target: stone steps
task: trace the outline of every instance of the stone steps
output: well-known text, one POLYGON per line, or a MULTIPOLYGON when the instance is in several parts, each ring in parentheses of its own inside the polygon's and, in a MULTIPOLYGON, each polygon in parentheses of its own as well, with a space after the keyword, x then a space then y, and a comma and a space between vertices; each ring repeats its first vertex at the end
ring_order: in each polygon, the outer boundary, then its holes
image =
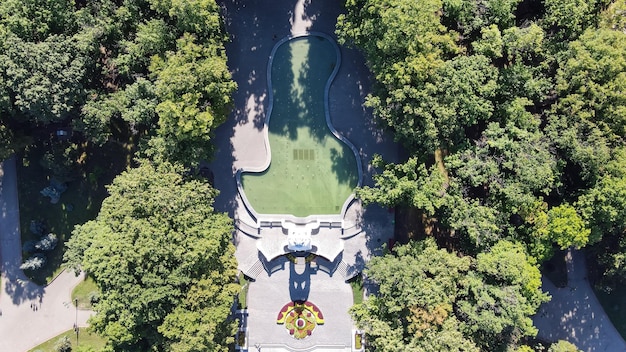
POLYGON ((245 271, 242 270, 246 276, 247 276, 254 280, 255 279, 265 270, 263 264, 260 260, 258 260, 245 271))

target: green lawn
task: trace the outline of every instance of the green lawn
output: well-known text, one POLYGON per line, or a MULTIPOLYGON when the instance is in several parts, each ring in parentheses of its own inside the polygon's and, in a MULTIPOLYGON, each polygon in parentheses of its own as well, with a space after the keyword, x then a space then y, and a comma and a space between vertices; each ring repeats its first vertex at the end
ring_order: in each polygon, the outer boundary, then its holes
POLYGON ((241 286, 238 296, 238 300, 240 307, 240 309, 246 309, 247 307, 247 296, 249 288, 250 283, 242 272, 239 277, 239 278, 241 286))
POLYGON ((616 286, 610 294, 600 290, 594 289, 597 297, 614 326, 623 338, 626 339, 626 287, 622 286, 616 286))
POLYGON ((90 347, 95 351, 101 351, 106 344, 106 340, 94 333, 89 332, 87 328, 79 328, 78 341, 77 340, 77 336, 73 329, 67 331, 45 342, 30 350, 29 352, 34 352, 38 351, 45 352, 55 352, 55 346, 59 340, 65 336, 69 338, 72 343, 72 351, 77 351, 79 347, 84 348, 90 347))
MULTIPOLYGON (((134 145, 110 142, 101 147, 97 147, 85 144, 77 146, 76 150, 70 154, 74 164, 70 173, 63 177, 68 187, 57 204, 51 204, 50 199, 41 195, 40 191, 49 185, 53 172, 40 164, 46 152, 62 150, 69 146, 69 142, 48 142, 28 148, 17 157, 17 166, 20 218, 22 243, 39 238, 30 231, 30 224, 33 219, 45 223, 46 231, 56 234, 59 239, 59 245, 52 251, 47 254, 47 264, 39 270, 24 272, 37 284, 46 284, 60 273, 64 247, 63 243, 68 239, 74 226, 95 218, 107 193, 105 187, 118 174, 124 170, 130 163, 134 145)), ((24 260, 28 254, 24 252, 24 260)))
POLYGON ((257 213, 264 214, 291 214, 297 216, 304 216, 316 214, 339 214, 344 203, 357 185, 358 173, 355 156, 351 149, 332 134, 326 123, 324 98, 325 86, 334 68, 338 64, 334 44, 324 38, 315 36, 294 39, 281 45, 276 51, 271 69, 272 75, 273 105, 269 122, 269 141, 271 149, 271 166, 263 173, 244 173, 242 180, 246 196, 257 213))
POLYGON ((71 296, 73 302, 78 301, 78 307, 81 309, 92 309, 91 299, 93 294, 98 294, 98 288, 94 281, 91 277, 87 277, 87 278, 73 289, 71 296))
POLYGON ((358 304, 362 302, 363 300, 363 296, 364 292, 362 275, 360 274, 349 280, 350 285, 352 289, 353 295, 353 304, 358 304))
POLYGON ((615 327, 622 337, 626 340, 626 286, 615 282, 610 281, 604 282, 604 278, 603 274, 605 270, 597 261, 598 252, 600 253, 604 252, 602 246, 595 246, 587 249, 587 261, 588 277, 592 288, 604 310, 615 327), (605 289, 600 289, 605 286, 605 289))

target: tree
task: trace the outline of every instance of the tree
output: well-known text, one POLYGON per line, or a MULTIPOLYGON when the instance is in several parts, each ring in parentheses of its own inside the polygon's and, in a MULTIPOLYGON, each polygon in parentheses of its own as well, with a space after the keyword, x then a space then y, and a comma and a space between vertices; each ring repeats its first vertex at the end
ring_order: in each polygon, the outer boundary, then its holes
POLYGON ((507 214, 516 214, 524 207, 534 202, 537 194, 547 195, 556 182, 557 168, 556 158, 550 153, 548 141, 539 129, 540 120, 525 110, 525 105, 530 105, 527 99, 518 99, 505 108, 509 120, 503 128, 499 123, 490 123, 474 147, 452 155, 446 161, 452 175, 458 179, 467 188, 479 189, 473 192, 469 189, 468 193, 473 196, 486 199, 488 204, 507 214))
MULTIPOLYGON (((384 351, 415 350, 437 340, 436 336, 442 337, 442 342, 452 336, 456 338, 456 346, 462 351, 478 351, 476 345, 461 333, 465 325, 456 319, 453 313, 453 305, 459 290, 458 283, 469 269, 471 261, 469 257, 461 258, 437 248, 433 241, 429 240, 424 242, 411 242, 407 245, 394 247, 396 254, 389 253, 381 257, 376 257, 371 260, 366 271, 367 276, 379 285, 378 293, 369 297, 361 303, 352 307, 350 311, 358 326, 365 329, 368 343, 377 350, 384 351), (411 269, 408 275, 407 268, 411 269)), ((430 350, 439 350, 435 344, 430 350)))
POLYGON ((552 344, 548 350, 548 352, 579 352, 580 350, 573 344, 567 341, 563 340, 559 340, 558 342, 552 344))
POLYGON ((372 259, 366 271, 367 276, 379 285, 379 291, 351 309, 351 313, 358 326, 366 330, 369 343, 377 350, 385 351, 412 350, 438 351, 451 349, 465 351, 489 350, 494 351, 506 350, 507 346, 516 346, 521 336, 534 336, 536 331, 530 318, 547 296, 540 291, 540 273, 532 258, 526 255, 523 246, 505 241, 497 243, 490 252, 479 255, 476 259, 466 256, 460 257, 437 247, 432 238, 421 242, 410 242, 406 245, 394 247, 394 252, 372 259), (456 344, 447 345, 453 338, 456 344))
POLYGON ((598 261, 604 271, 603 284, 608 287, 622 283, 626 277, 626 238, 625 234, 626 226, 626 151, 623 147, 616 150, 614 159, 606 165, 606 174, 590 189, 584 194, 580 196, 576 205, 581 211, 582 217, 591 229, 590 242, 596 244, 592 250, 597 256, 598 261))
POLYGON ((130 169, 118 176, 108 188, 110 195, 104 202, 97 219, 76 227, 65 255, 68 266, 85 270, 93 277, 101 293, 101 297, 95 308, 98 312, 91 322, 96 331, 106 337, 114 348, 127 351, 167 350, 172 346, 179 346, 179 351, 225 350, 228 343, 232 342, 236 322, 226 320, 238 287, 233 281, 237 272, 231 240, 232 222, 225 214, 215 214, 211 205, 217 192, 203 181, 186 179, 181 176, 181 169, 166 162, 156 165, 143 160, 138 168, 130 169))
POLYGON ((600 20, 599 27, 604 28, 611 29, 623 32, 626 28, 626 19, 623 15, 624 11, 626 11, 626 0, 615 0, 609 4, 607 9, 600 14, 600 20))
POLYGON ((25 41, 39 42, 44 40, 50 35, 70 34, 74 28, 74 9, 75 5, 74 0, 3 0, 0 4, 0 25, 6 26, 9 31, 25 41))
POLYGON ((605 166, 611 158, 611 149, 623 143, 623 137, 626 132, 626 81, 626 34, 608 29, 586 30, 578 40, 571 42, 560 59, 560 66, 556 74, 558 100, 549 113, 548 134, 569 164, 581 169, 580 174, 586 185, 591 186, 603 172, 605 166))
POLYGON ((385 165, 381 156, 377 155, 373 157, 372 166, 379 168, 384 167, 383 172, 373 176, 377 187, 372 187, 366 186, 356 190, 356 195, 366 203, 378 203, 388 207, 399 205, 415 207, 425 210, 428 215, 434 215, 435 211, 441 204, 441 198, 444 194, 445 181, 441 174, 435 169, 428 170, 422 165, 418 165, 418 158, 412 158, 402 164, 389 164, 385 165))
POLYGON ((505 346, 516 345, 523 336, 536 336, 537 330, 532 323, 531 316, 535 314, 541 303, 548 301, 548 296, 541 292, 541 275, 534 259, 528 256, 523 245, 504 240, 497 243, 488 251, 477 255, 474 273, 469 272, 467 280, 462 283, 465 289, 459 303, 459 311, 457 315, 465 316, 468 328, 477 343, 485 350, 503 350, 505 346))
POLYGON ((175 49, 175 31, 162 19, 154 18, 138 25, 133 40, 124 40, 120 43, 124 49, 118 56, 114 58, 115 66, 121 74, 129 78, 136 72, 144 72, 149 65, 151 57, 155 55, 163 55, 166 51, 175 49))
POLYGON ((149 0, 150 6, 160 14, 167 17, 175 22, 178 33, 194 33, 202 40, 210 39, 213 43, 220 42, 226 39, 225 35, 222 33, 221 18, 219 12, 219 7, 214 0, 149 0))
POLYGON ((159 118, 158 125, 158 135, 164 139, 169 157, 182 161, 188 164, 197 162, 202 158, 207 158, 211 149, 210 139, 212 130, 226 119, 227 112, 232 102, 231 95, 236 88, 236 83, 232 81, 221 45, 216 44, 206 47, 198 44, 193 36, 187 34, 177 41, 177 51, 168 53, 165 59, 154 57, 150 68, 155 78, 156 95, 161 100, 156 109, 159 118))
POLYGON ((585 246, 588 242, 591 231, 589 230, 581 217, 577 212, 575 208, 568 204, 563 204, 549 210, 548 217, 547 231, 550 237, 561 249, 565 249, 571 246, 578 248, 585 246))
POLYGON ((476 32, 493 25, 503 30, 512 26, 515 18, 514 12, 521 0, 443 0, 444 22, 449 23, 451 27, 457 29, 472 40, 476 32))
POLYGON ((8 112, 25 120, 37 123, 48 123, 68 118, 71 112, 84 100, 85 92, 83 83, 86 65, 88 60, 81 49, 82 44, 70 37, 60 36, 51 36, 39 43, 27 42, 15 36, 9 35, 4 44, 4 49, 0 55, 0 72, 5 78, 4 83, 12 104, 8 112))
POLYGON ((117 118, 126 122, 131 132, 137 134, 139 131, 147 129, 156 123, 156 108, 158 101, 155 91, 154 84, 148 80, 143 78, 139 78, 133 83, 126 86, 123 90, 119 90, 111 94, 99 95, 87 101, 82 108, 82 118, 74 121, 74 127, 82 132, 88 139, 99 144, 105 143, 111 135, 110 128, 111 120, 117 118))
POLYGON ((54 348, 55 352, 71 352, 72 350, 72 344, 68 336, 64 336, 60 338, 59 338, 55 344, 54 348))
POLYGON ((345 5, 347 13, 339 16, 337 22, 337 33, 340 44, 353 44, 364 50, 369 65, 379 81, 384 84, 390 84, 396 80, 396 76, 401 74, 410 75, 434 67, 442 54, 456 52, 457 48, 454 39, 454 33, 450 33, 440 22, 440 12, 442 5, 441 0, 430 0, 417 3, 407 0, 387 0, 383 1, 361 0, 348 0, 345 5), (392 71, 397 71, 392 77, 392 71), (393 64, 399 65, 393 68, 393 64))
POLYGON ((544 25, 547 29, 555 32, 557 39, 574 39, 595 21, 595 15, 596 7, 601 1, 592 0, 588 1, 584 0, 546 0, 544 4, 545 8, 544 25))

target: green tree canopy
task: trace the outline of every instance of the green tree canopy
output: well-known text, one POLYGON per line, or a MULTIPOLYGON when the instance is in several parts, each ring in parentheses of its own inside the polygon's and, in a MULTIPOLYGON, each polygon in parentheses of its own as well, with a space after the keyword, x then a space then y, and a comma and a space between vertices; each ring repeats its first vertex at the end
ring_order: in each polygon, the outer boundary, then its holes
POLYGON ((358 326, 366 329, 369 343, 379 351, 416 350, 436 351, 448 350, 450 339, 455 338, 457 343, 451 349, 463 351, 476 351, 480 350, 503 351, 509 346, 515 347, 522 336, 534 336, 536 331, 530 318, 547 298, 539 289, 541 283, 539 271, 532 258, 526 255, 523 246, 506 241, 500 242, 489 252, 481 254, 475 259, 468 256, 460 257, 437 247, 432 238, 421 242, 414 242, 394 248, 394 253, 372 259, 366 272, 369 278, 379 284, 379 291, 351 309, 351 313, 358 326))
POLYGON ((181 160, 187 163, 197 162, 201 158, 208 158, 211 147, 210 140, 212 130, 225 120, 231 103, 231 95, 238 86, 231 79, 222 47, 216 45, 207 47, 197 44, 193 36, 185 34, 178 42, 178 50, 167 54, 165 59, 154 57, 150 68, 155 78, 155 90, 160 102, 156 108, 159 119, 158 124, 158 135, 163 138, 167 146, 167 153, 176 160, 181 160))
POLYGON ((554 144, 564 155, 564 159, 573 166, 581 169, 581 177, 590 185, 602 174, 605 166, 611 158, 611 149, 623 143, 626 127, 626 33, 606 29, 586 30, 579 39, 571 43, 560 60, 560 66, 556 76, 556 86, 559 99, 550 111, 547 129, 554 144))
POLYGON ((0 25, 4 25, 11 32, 23 40, 37 42, 45 40, 50 35, 72 34, 75 20, 74 14, 75 4, 74 0, 3 0, 0 4, 0 25))
POLYGON ((115 349, 129 351, 164 351, 177 346, 179 351, 194 351, 205 350, 226 351, 234 333, 235 322, 226 322, 238 286, 233 282, 237 272, 231 240, 232 222, 225 214, 216 214, 211 206, 216 192, 206 182, 184 179, 180 174, 181 170, 168 163, 162 163, 157 166, 142 160, 140 167, 121 173, 108 188, 110 195, 104 202, 97 219, 76 227, 71 239, 67 244, 66 260, 71 267, 83 269, 92 275, 102 295, 95 309, 99 312, 90 320, 95 330, 107 338, 115 349))
POLYGON ((11 105, 6 113, 18 116, 24 120, 29 120, 39 123, 47 123, 67 119, 71 113, 85 98, 84 82, 85 78, 85 71, 88 60, 82 44, 74 38, 62 36, 50 36, 44 41, 36 43, 25 41, 18 37, 9 34, 2 44, 3 48, 0 54, 0 74, 5 78, 0 83, 6 85, 1 89, 6 91, 11 105))

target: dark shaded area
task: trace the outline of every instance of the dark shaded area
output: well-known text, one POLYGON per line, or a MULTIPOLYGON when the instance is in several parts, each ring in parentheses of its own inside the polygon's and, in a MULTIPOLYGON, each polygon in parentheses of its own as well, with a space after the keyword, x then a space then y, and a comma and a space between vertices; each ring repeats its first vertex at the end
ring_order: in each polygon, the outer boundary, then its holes
POLYGON ((603 275, 607 268, 603 267, 598 260, 601 254, 608 251, 607 245, 604 241, 590 247, 586 252, 588 275, 591 286, 598 300, 616 329, 625 340, 626 338, 626 286, 623 282, 619 282, 609 279, 603 275))
MULTIPOLYGON (((33 233, 29 230, 31 221, 38 221, 44 225, 45 233, 53 233, 59 238, 59 243, 55 249, 46 253, 47 262, 43 268, 33 271, 26 271, 25 274, 36 283, 43 284, 53 278, 54 273, 58 271, 62 262, 64 250, 64 242, 68 240, 76 224, 82 224, 96 217, 100 209, 101 204, 108 194, 106 187, 120 173, 133 164, 132 156, 135 150, 134 140, 125 141, 113 140, 100 147, 87 143, 75 144, 70 141, 48 140, 34 145, 18 155, 17 166, 21 232, 22 243, 39 239, 39 235, 33 233), (49 185, 51 179, 59 180, 67 185, 67 190, 61 194, 60 201, 56 204, 51 204, 50 199, 41 195, 40 191, 49 185), (44 168, 43 158, 54 157, 53 169, 44 168), (60 166, 55 160, 62 158, 58 155, 68 155, 69 164, 60 166), (67 153, 68 148, 73 151, 67 153)), ((32 254, 24 252, 23 259, 25 260, 32 254)))
POLYGON ((292 301, 304 301, 308 300, 311 283, 311 268, 310 263, 304 261, 303 257, 298 258, 298 263, 289 262, 289 292, 292 301))
POLYGON ((566 256, 567 252, 566 250, 557 250, 551 258, 543 263, 540 268, 543 275, 545 275, 556 287, 561 288, 566 287, 568 282, 567 277, 567 272, 565 256, 566 256))

